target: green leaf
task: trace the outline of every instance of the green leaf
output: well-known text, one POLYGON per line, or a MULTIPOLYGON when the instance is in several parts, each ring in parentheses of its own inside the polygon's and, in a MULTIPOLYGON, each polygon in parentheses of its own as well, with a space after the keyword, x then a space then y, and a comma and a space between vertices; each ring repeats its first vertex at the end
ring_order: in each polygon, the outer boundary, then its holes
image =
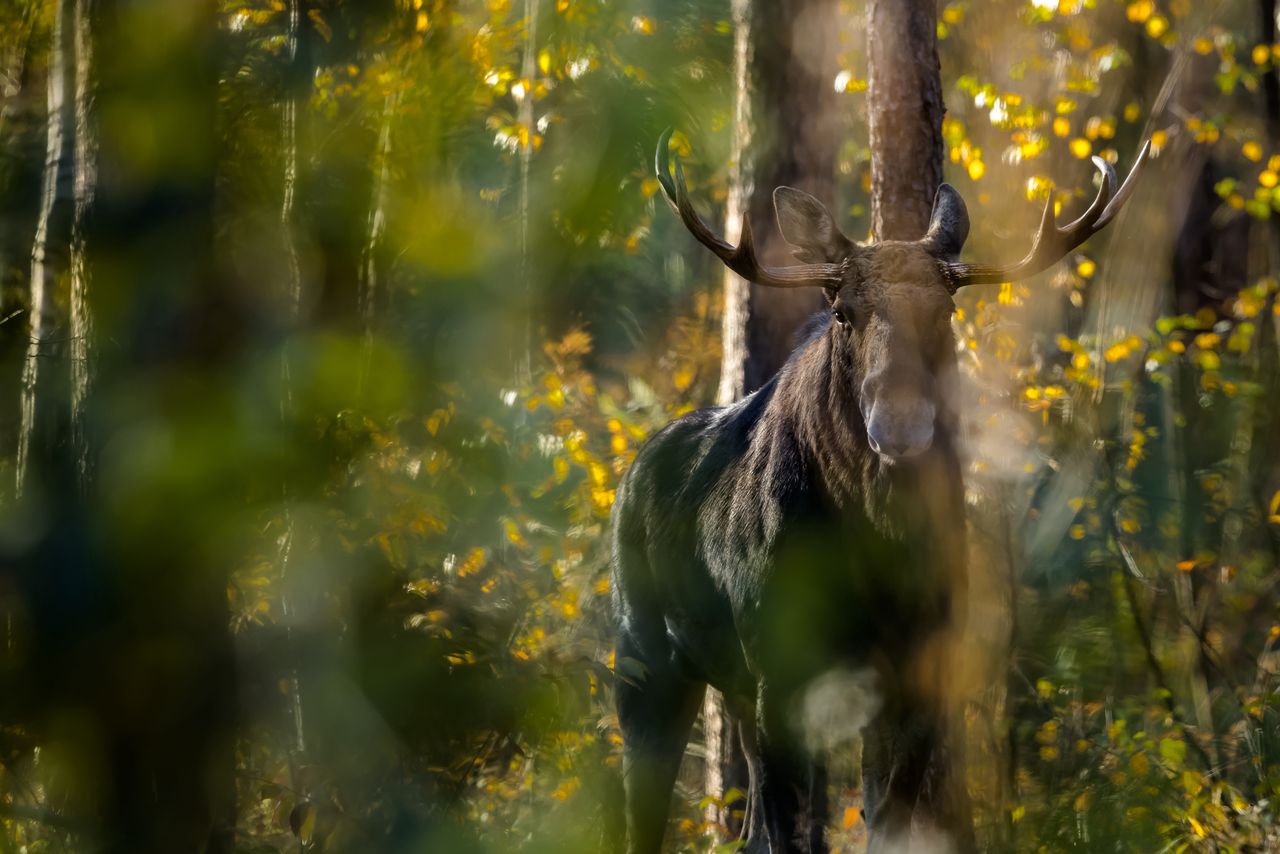
POLYGON ((1179 770, 1185 761, 1187 746, 1183 740, 1166 738, 1160 741, 1159 750, 1161 757, 1171 770, 1179 770))

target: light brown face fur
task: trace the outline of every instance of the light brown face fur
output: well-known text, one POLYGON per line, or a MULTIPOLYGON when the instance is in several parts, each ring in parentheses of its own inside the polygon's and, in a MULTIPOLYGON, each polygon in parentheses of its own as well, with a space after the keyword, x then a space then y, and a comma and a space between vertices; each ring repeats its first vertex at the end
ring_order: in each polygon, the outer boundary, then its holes
POLYGON ((860 386, 860 406, 871 447, 890 461, 915 456, 930 448, 934 435, 939 403, 938 373, 953 349, 950 319, 955 307, 940 264, 924 245, 912 242, 887 242, 859 248, 849 261, 849 280, 832 298, 832 310, 838 323, 832 333, 846 336, 860 386))

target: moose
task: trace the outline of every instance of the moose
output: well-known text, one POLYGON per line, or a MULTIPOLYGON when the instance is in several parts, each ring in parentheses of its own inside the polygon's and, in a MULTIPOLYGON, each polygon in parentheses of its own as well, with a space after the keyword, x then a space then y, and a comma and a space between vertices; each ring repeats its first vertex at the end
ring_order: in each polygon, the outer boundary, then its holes
POLYGON ((736 404, 692 412, 670 423, 641 449, 620 486, 612 517, 612 573, 618 671, 616 706, 622 735, 628 852, 639 854, 661 850, 676 774, 706 686, 718 688, 739 724, 750 777, 743 829, 749 851, 825 851, 826 773, 809 727, 840 718, 862 727, 864 810, 871 852, 917 850, 919 834, 932 832, 937 850, 973 850, 974 838, 964 782, 956 775, 947 682, 965 590, 966 548, 955 398, 957 367, 951 320, 959 287, 1010 281, 1046 270, 1111 221, 1134 190, 1149 144, 1120 188, 1112 165, 1094 157, 1102 179, 1097 195, 1080 218, 1060 228, 1050 199, 1028 256, 1011 266, 990 266, 959 261, 971 225, 961 195, 946 183, 938 188, 927 233, 918 241, 853 242, 818 199, 785 185, 773 192, 777 223, 799 264, 775 267, 758 262, 746 220, 736 247, 719 238, 694 211, 679 161, 672 172, 668 129, 657 145, 656 169, 665 196, 691 234, 739 276, 766 287, 822 287, 830 311, 815 316, 789 360, 772 380, 736 404))

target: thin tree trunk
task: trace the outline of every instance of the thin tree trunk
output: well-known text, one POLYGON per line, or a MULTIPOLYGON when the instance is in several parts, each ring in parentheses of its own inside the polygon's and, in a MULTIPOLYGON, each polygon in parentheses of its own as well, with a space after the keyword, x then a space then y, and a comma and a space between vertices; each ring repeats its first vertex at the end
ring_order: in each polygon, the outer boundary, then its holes
POLYGON ((398 93, 392 91, 385 96, 383 114, 380 127, 375 165, 377 175, 369 217, 367 237, 362 259, 359 301, 364 330, 363 361, 359 377, 362 392, 369 373, 379 287, 382 274, 380 257, 386 229, 386 211, 390 178, 390 159, 392 140, 392 122, 398 103, 398 93))
POLYGON ((67 70, 70 45, 68 25, 73 11, 73 0, 57 0, 50 50, 48 78, 46 156, 41 202, 33 244, 30 284, 29 338, 22 374, 21 420, 17 452, 15 493, 22 495, 31 468, 33 446, 51 444, 51 414, 46 411, 51 402, 48 395, 42 393, 41 376, 55 354, 53 337, 56 324, 54 289, 66 258, 59 239, 60 210, 64 205, 63 189, 67 157, 67 133, 69 101, 67 97, 67 70))
POLYGON ((540 10, 539 0, 525 0, 524 11, 526 26, 521 75, 525 91, 519 106, 519 121, 525 136, 520 153, 520 166, 519 225, 524 318, 520 351, 515 354, 517 383, 528 384, 532 375, 533 328, 534 268, 531 256, 530 233, 530 176, 536 131, 534 109, 535 104, 534 83, 537 49, 537 26, 540 10))
POLYGON ((936 38, 937 16, 935 0, 869 0, 868 11, 869 88, 867 97, 871 156, 871 199, 873 232, 878 240, 914 240, 923 236, 929 221, 934 195, 942 180, 943 149, 941 127, 944 112, 936 38))
MULTIPOLYGON (((286 52, 288 86, 281 104, 281 128, 283 164, 280 222, 288 273, 286 284, 286 326, 291 333, 299 323, 303 291, 301 263, 296 237, 296 195, 299 167, 298 117, 305 107, 311 82, 308 70, 299 66, 310 63, 310 57, 301 49, 301 31, 305 14, 304 0, 290 0, 286 52)), ((289 758, 293 787, 299 788, 297 766, 306 752, 303 697, 293 634, 295 615, 293 598, 290 594, 290 577, 297 534, 290 490, 286 483, 283 490, 283 531, 279 540, 279 557, 281 580, 281 607, 289 654, 289 694, 294 734, 294 745, 289 758)), ((290 357, 287 342, 281 356, 282 399, 280 417, 286 424, 294 417, 290 357)))
POLYGON ((82 488, 86 487, 90 473, 90 453, 84 421, 84 409, 92 374, 92 317, 88 309, 89 277, 86 250, 86 221, 91 209, 97 180, 96 161, 97 154, 95 130, 91 122, 93 94, 93 35, 92 30, 93 0, 75 0, 74 39, 76 63, 76 79, 74 105, 75 125, 75 145, 73 191, 74 206, 70 250, 70 299, 71 435, 76 471, 82 488))
MULTIPOLYGON (((732 9, 735 26, 735 120, 733 170, 724 232, 736 243, 744 216, 755 226, 758 253, 767 263, 786 264, 791 256, 775 225, 772 196, 777 185, 799 186, 833 207, 837 141, 835 89, 838 11, 833 0, 734 0, 732 9)), ((726 270, 722 371, 717 397, 720 404, 728 404, 759 388, 777 372, 794 348, 797 332, 807 318, 823 306, 822 295, 807 289, 782 291, 753 285, 726 270)), ((725 709, 724 698, 709 688, 703 711, 703 730, 706 743, 705 792, 717 802, 731 789, 750 789, 738 728, 725 709)), ((707 817, 734 830, 730 812, 712 802, 707 817)))

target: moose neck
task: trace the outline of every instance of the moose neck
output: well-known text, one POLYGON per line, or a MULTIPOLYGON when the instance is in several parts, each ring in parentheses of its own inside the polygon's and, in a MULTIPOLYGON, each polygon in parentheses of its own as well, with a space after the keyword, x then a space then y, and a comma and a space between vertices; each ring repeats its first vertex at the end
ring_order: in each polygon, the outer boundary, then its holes
POLYGON ((918 457, 890 463, 870 446, 858 396, 863 377, 838 327, 830 324, 814 335, 779 376, 769 411, 795 439, 811 482, 840 512, 864 514, 882 533, 903 538, 938 518, 953 518, 962 497, 958 463, 949 429, 942 423, 937 424, 933 446, 918 457))

